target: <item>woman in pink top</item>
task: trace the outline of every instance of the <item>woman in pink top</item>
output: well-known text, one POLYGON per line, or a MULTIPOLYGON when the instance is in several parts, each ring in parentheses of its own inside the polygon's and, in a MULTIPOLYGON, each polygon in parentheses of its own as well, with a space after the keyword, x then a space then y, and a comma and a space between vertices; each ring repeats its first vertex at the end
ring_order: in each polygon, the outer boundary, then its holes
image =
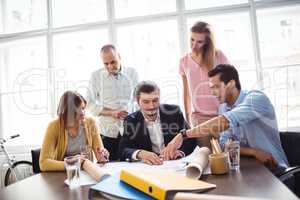
POLYGON ((227 64, 228 60, 223 53, 215 48, 214 38, 213 33, 209 24, 205 22, 196 22, 191 28, 191 35, 190 40, 191 52, 187 54, 180 60, 180 64, 179 73, 182 77, 183 83, 183 88, 184 106, 185 110, 186 118, 189 124, 195 126, 216 116, 218 112, 218 108, 219 104, 218 100, 212 95, 208 83, 208 71, 215 67, 216 65, 221 64, 227 64))

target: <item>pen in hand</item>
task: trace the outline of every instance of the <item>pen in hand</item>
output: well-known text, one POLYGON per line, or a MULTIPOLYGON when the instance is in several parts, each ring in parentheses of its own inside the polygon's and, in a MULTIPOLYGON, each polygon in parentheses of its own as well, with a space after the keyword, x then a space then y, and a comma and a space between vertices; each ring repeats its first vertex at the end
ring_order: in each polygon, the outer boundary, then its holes
POLYGON ((105 164, 107 162, 109 162, 109 152, 104 148, 99 148, 98 146, 97 150, 98 158, 98 163, 105 164))

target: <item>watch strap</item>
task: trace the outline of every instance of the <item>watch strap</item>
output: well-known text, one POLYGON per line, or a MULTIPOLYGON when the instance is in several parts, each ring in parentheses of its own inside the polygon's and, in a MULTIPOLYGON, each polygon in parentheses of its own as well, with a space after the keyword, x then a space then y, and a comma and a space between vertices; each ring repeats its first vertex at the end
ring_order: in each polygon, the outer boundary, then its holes
POLYGON ((187 139, 188 137, 186 131, 186 129, 182 129, 181 131, 180 129, 180 134, 181 134, 183 139, 187 139))

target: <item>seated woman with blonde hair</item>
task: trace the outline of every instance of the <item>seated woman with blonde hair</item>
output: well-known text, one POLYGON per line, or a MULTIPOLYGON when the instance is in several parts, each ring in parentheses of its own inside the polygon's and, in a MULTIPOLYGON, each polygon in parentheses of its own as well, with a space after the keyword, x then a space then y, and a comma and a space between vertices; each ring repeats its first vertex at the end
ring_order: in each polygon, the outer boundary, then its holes
MULTIPOLYGON (((106 162, 109 155, 108 151, 103 146, 102 141, 94 120, 91 118, 85 116, 86 101, 78 92, 68 91, 63 94, 60 100, 57 112, 58 118, 49 123, 44 139, 39 160, 41 171, 65 171, 64 158, 68 156, 81 155, 83 147, 88 147, 93 151, 98 162, 106 162)), ((84 163, 86 158, 82 155, 81 158, 82 166, 84 163)), ((91 162, 89 160, 86 164, 91 162)))

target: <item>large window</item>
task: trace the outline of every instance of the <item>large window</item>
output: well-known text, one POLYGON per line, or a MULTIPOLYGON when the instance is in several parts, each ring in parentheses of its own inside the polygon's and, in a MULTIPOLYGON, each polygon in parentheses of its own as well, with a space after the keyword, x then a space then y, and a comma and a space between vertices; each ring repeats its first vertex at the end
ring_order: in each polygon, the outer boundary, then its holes
POLYGON ((0 34, 4 32, 5 33, 21 32, 26 31, 46 28, 47 24, 47 15, 46 11, 47 9, 46 4, 47 0, 21 0, 23 1, 15 0, 2 0, 0 7, 0 34))
POLYGON ((55 27, 75 25, 78 24, 90 23, 100 21, 107 19, 107 17, 106 0, 52 0, 53 10, 53 24, 55 27))
POLYGON ((229 0, 231 1, 225 0, 211 0, 207 1, 195 0, 185 0, 186 7, 188 10, 195 9, 211 8, 215 7, 226 6, 236 5, 244 3, 248 3, 248 0, 229 0))
POLYGON ((300 83, 299 79, 300 71, 300 39, 298 35, 300 34, 300 14, 299 12, 300 6, 289 6, 285 7, 277 8, 260 9, 257 11, 258 21, 259 43, 261 51, 262 64, 263 68, 264 86, 265 90, 275 106, 280 127, 299 126, 300 120, 300 83))
POLYGON ((171 103, 178 104, 183 108, 181 79, 178 73, 179 58, 189 51, 189 30, 193 23, 200 20, 209 22, 214 29, 217 47, 223 51, 231 63, 238 68, 243 89, 262 89, 268 96, 275 107, 280 128, 299 126, 300 118, 300 80, 300 40, 298 36, 300 32, 300 0, 291 1, 279 0, 274 1, 264 0, 212 0, 208 1, 192 0, 43 0, 0 0, 0 137, 6 137, 14 133, 19 133, 23 136, 14 144, 40 144, 49 121, 56 117, 56 109, 58 101, 63 92, 67 90, 76 90, 85 95, 86 89, 91 73, 103 66, 100 59, 99 53, 101 46, 107 43, 116 44, 120 52, 122 64, 129 67, 133 67, 138 71, 140 80, 155 80, 161 88, 163 103, 171 103))
POLYGON ((108 43, 108 35, 106 29, 101 29, 97 30, 94 30, 66 33, 54 35, 53 41, 54 47, 54 57, 55 79, 55 85, 56 103, 63 93, 67 90, 75 90, 79 92, 84 95, 86 91, 88 85, 88 81, 92 72, 98 69, 102 66, 100 59, 100 49, 104 44, 108 43))
POLYGON ((176 0, 163 0, 165 1, 157 0, 114 0, 115 8, 115 16, 118 18, 141 16, 157 14, 161 13, 172 12, 176 11, 176 0))
POLYGON ((4 31, 4 17, 3 12, 4 8, 3 10, 3 6, 4 5, 0 4, 0 12, 1 10, 0 15, 0 33, 3 33, 4 31))
POLYGON ((177 103, 177 105, 180 98, 177 92, 178 87, 176 78, 178 73, 179 51, 178 34, 173 34, 177 32, 177 24, 175 20, 168 20, 170 21, 157 22, 120 27, 117 31, 118 45, 121 50, 121 57, 126 65, 134 67, 138 70, 140 80, 154 80, 161 87, 163 95, 162 102, 177 103), (165 88, 164 85, 169 85, 172 84, 171 91, 169 87, 165 88), (173 94, 171 99, 169 93, 173 94))
POLYGON ((21 144, 40 144, 42 137, 41 130, 47 128, 45 122, 51 118, 48 103, 49 103, 47 78, 48 74, 47 66, 46 45, 46 37, 38 37, 38 38, 22 40, 17 40, 13 42, 3 43, 0 45, 0 49, 2 62, 0 63, 1 83, 0 105, 2 117, 2 129, 4 136, 8 136, 12 134, 18 133, 23 137, 12 144, 14 145, 21 144))
POLYGON ((229 61, 231 63, 236 66, 240 73, 241 79, 242 88, 247 89, 253 89, 257 87, 257 81, 255 69, 255 63, 253 51, 250 20, 248 11, 243 13, 237 12, 239 13, 234 13, 209 16, 201 16, 193 17, 188 20, 188 27, 190 27, 197 21, 203 21, 207 22, 212 25, 215 35, 217 48, 221 50, 225 54, 229 61))
POLYGON ((261 49, 262 65, 265 67, 279 67, 289 65, 296 65, 300 64, 300 11, 300 6, 291 6, 287 7, 275 8, 263 9, 259 9, 257 12, 259 39, 259 44, 261 49))

